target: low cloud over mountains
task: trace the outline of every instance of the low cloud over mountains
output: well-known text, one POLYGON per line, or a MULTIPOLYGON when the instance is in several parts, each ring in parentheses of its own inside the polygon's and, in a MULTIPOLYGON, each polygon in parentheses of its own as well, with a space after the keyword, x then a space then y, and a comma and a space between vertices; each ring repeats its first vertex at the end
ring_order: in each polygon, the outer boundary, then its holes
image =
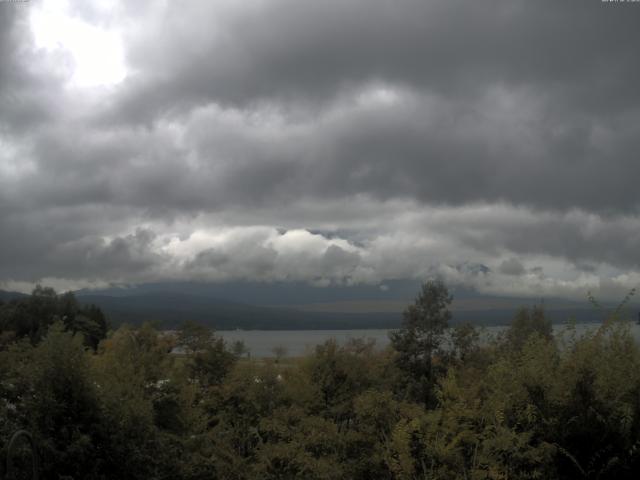
POLYGON ((27 3, 0 3, 0 280, 2 287, 26 289, 39 280, 64 288, 170 280, 225 281, 306 281, 317 285, 370 283, 440 274, 451 282, 494 294, 581 296, 590 289, 613 299, 640 280, 639 148, 640 124, 639 4, 586 1, 378 1, 350 0, 315 2, 287 0, 159 2, 34 1, 27 3))

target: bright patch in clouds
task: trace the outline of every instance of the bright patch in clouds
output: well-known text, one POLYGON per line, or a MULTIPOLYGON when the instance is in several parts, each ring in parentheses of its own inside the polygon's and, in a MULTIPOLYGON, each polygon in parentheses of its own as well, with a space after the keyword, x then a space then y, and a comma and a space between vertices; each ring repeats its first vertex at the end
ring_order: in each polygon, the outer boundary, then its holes
POLYGON ((73 61, 72 73, 68 81, 70 86, 77 87, 90 87, 112 85, 121 82, 127 74, 124 58, 124 47, 119 33, 90 23, 77 16, 72 15, 68 0, 51 0, 43 2, 41 8, 34 8, 30 18, 31 26, 34 36, 36 47, 52 52, 62 51, 69 54, 73 61))
POLYGON ((4 180, 14 182, 24 177, 37 171, 37 167, 34 162, 27 158, 23 149, 9 141, 0 134, 0 180, 4 180))
POLYGON ((375 87, 365 89, 358 97, 358 104, 364 107, 379 107, 377 108, 391 107, 399 103, 402 98, 402 92, 389 87, 381 86, 373 86, 375 87))

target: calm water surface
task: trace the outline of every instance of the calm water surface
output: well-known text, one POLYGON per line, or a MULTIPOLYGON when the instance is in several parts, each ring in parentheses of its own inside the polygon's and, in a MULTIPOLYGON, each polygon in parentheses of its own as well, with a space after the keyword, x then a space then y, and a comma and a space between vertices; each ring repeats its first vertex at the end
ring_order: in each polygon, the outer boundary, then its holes
MULTIPOLYGON (((279 347, 284 347, 287 356, 301 356, 312 352, 315 347, 329 339, 333 338, 340 344, 344 344, 350 339, 355 338, 374 339, 378 348, 385 348, 389 343, 389 329, 372 329, 370 330, 290 330, 274 331, 252 330, 218 331, 217 334, 221 336, 229 343, 242 340, 248 348, 252 357, 269 357, 274 356, 274 348, 279 347)), ((482 338, 487 339, 498 334, 507 327, 501 326, 482 328, 482 338)), ((575 329, 578 335, 596 328, 601 324, 577 324, 575 329)), ((631 332, 638 342, 640 342, 640 325, 634 324, 631 327, 631 332)), ((558 336, 568 328, 564 325, 554 325, 554 331, 558 336)))

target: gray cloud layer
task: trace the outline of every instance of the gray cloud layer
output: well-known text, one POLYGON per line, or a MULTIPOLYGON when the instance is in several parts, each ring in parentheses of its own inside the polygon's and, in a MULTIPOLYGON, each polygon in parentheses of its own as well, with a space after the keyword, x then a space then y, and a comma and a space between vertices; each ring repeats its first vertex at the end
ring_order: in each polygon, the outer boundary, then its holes
POLYGON ((107 87, 79 88, 68 83, 74 69, 72 51, 37 47, 29 18, 43 4, 0 4, 0 282, 15 286, 50 278, 69 285, 172 279, 226 280, 236 278, 350 283, 440 274, 487 291, 521 293, 536 287, 568 296, 598 285, 633 286, 640 271, 639 161, 640 121, 639 4, 592 1, 397 1, 359 0, 312 2, 284 0, 242 2, 121 2, 106 10, 73 0, 67 14, 91 26, 117 32, 123 41, 128 74, 122 82, 107 87), (489 266, 479 274, 458 267, 465 264, 489 266))

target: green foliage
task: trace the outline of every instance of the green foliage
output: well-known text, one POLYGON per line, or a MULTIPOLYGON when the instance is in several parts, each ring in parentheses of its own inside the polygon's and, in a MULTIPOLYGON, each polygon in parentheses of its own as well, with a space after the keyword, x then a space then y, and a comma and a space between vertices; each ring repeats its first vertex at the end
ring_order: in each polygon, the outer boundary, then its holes
POLYGON ((241 359, 244 349, 231 350, 207 328, 187 323, 177 337, 157 331, 148 324, 138 328, 124 326, 109 334, 94 350, 75 299, 41 288, 30 303, 16 303, 0 308, 4 324, 13 328, 0 349, 0 455, 10 434, 21 427, 32 431, 38 443, 43 469, 41 478, 83 480, 129 479, 186 480, 323 479, 350 480, 479 479, 505 480, 634 479, 640 469, 640 349, 627 324, 612 317, 598 329, 579 336, 570 328, 556 339, 541 307, 519 310, 508 330, 494 342, 481 342, 479 332, 469 324, 448 329, 450 295, 440 282, 426 283, 415 304, 405 311, 405 323, 388 350, 380 351, 371 343, 355 339, 345 345, 329 340, 303 359, 241 359), (34 322, 11 323, 16 309, 34 322))
POLYGON ((401 329, 391 333, 390 337, 393 348, 397 353, 396 362, 400 370, 408 376, 404 381, 409 397, 423 402, 428 405, 432 405, 434 398, 433 392, 437 373, 434 364, 434 357, 438 352, 451 316, 449 309, 452 298, 443 282, 439 280, 432 280, 424 283, 419 294, 414 303, 403 312, 403 321, 401 329))
POLYGON ((306 360, 304 367, 316 391, 319 403, 317 407, 325 417, 331 419, 340 426, 350 424, 354 415, 354 401, 357 396, 371 388, 381 384, 381 367, 379 360, 374 351, 374 344, 355 339, 349 342, 344 346, 339 346, 335 340, 329 340, 323 344, 316 347, 315 354, 306 360))
POLYGON ((260 442, 256 452, 255 474, 257 478, 272 479, 295 479, 299 478, 323 480, 328 480, 341 477, 340 455, 342 439, 335 423, 318 416, 308 415, 302 408, 295 407, 279 408, 260 422, 260 442))
POLYGON ((228 351, 222 338, 216 338, 204 349, 194 354, 189 364, 191 376, 204 386, 217 385, 221 383, 232 368, 236 361, 236 357, 234 353, 228 351))
POLYGON ((456 360, 461 363, 465 363, 467 361, 475 354, 479 351, 480 332, 471 323, 464 323, 455 326, 452 330, 451 335, 451 350, 450 355, 456 360))
POLYGON ((161 335, 147 324, 136 330, 124 325, 100 345, 98 354, 92 358, 94 375, 100 396, 105 428, 105 436, 110 442, 110 461, 108 473, 110 478, 168 478, 169 472, 177 476, 182 469, 178 460, 182 453, 182 445, 197 427, 199 417, 193 406, 195 391, 187 381, 182 368, 177 365, 176 358, 170 354, 174 343, 172 338, 161 335), (163 450, 166 454, 158 455, 163 450))
POLYGON ((531 308, 523 307, 517 312, 505 336, 506 347, 515 350, 521 350, 532 335, 536 335, 548 341, 552 340, 553 336, 552 327, 552 323, 545 316, 543 307, 536 305, 531 308))
POLYGON ((52 325, 41 343, 34 350, 22 352, 29 364, 24 370, 25 375, 20 389, 24 389, 16 407, 20 413, 20 422, 34 432, 42 461, 44 478, 66 475, 72 478, 94 477, 101 464, 94 460, 100 449, 101 439, 96 433, 101 431, 98 393, 91 377, 89 359, 80 337, 64 331, 64 325, 59 322, 52 325))
POLYGON ((208 327, 191 322, 185 322, 178 333, 177 345, 185 350, 187 357, 187 366, 191 378, 205 388, 214 385, 219 385, 232 368, 243 349, 236 347, 237 353, 228 350, 223 339, 215 336, 213 331, 208 327))
POLYGON ((187 354, 194 354, 207 348, 213 339, 213 332, 209 327, 190 321, 185 321, 180 327, 176 341, 177 345, 183 348, 187 354))
POLYGON ((56 322, 61 322, 67 331, 81 334, 85 345, 95 349, 101 340, 105 338, 108 330, 108 323, 102 311, 94 305, 80 305, 72 293, 66 293, 59 296, 52 288, 37 286, 29 297, 12 300, 4 304, 0 302, 0 349, 5 344, 17 339, 28 338, 34 346, 45 336, 49 328, 56 322))

